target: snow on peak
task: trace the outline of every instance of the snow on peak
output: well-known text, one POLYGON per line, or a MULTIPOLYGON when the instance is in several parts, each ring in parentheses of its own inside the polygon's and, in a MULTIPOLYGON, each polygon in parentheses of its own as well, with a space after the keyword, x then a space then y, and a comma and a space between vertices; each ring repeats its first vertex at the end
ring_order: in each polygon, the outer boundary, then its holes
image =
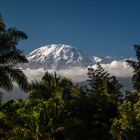
POLYGON ((101 62, 102 60, 102 59, 96 56, 94 56, 91 58, 94 62, 98 63, 96 62, 101 62))
POLYGON ((55 68, 57 69, 62 68, 60 69, 76 66, 85 67, 91 64, 92 61, 91 61, 89 57, 85 55, 82 51, 77 48, 73 47, 69 45, 61 44, 50 44, 52 45, 47 45, 36 49, 28 55, 29 65, 34 68, 43 67, 46 69, 51 68, 55 68))

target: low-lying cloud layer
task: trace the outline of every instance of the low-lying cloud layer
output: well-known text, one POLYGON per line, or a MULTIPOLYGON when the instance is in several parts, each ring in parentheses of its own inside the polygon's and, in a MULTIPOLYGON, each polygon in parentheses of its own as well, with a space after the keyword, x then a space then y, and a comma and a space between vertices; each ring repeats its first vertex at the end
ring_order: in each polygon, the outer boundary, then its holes
POLYGON ((28 68, 24 70, 23 71, 27 77, 28 77, 29 81, 36 80, 41 80, 42 76, 43 78, 44 73, 48 71, 48 72, 53 73, 55 72, 59 75, 70 79, 75 82, 77 82, 82 81, 87 79, 87 68, 78 67, 74 67, 74 68, 62 70, 44 70, 43 68, 35 69, 30 69, 28 68))
MULTIPOLYGON (((116 60, 112 61, 111 63, 103 64, 102 65, 106 71, 107 70, 111 75, 113 75, 117 77, 131 77, 133 73, 132 72, 132 68, 129 66, 128 66, 126 62, 121 60, 118 61, 116 60)), ((62 70, 56 70, 56 73, 59 75, 64 76, 68 78, 69 78, 75 82, 83 81, 87 79, 87 68, 77 67, 73 67, 73 68, 62 70)), ((26 75, 29 79, 30 80, 41 80, 42 76, 44 75, 45 71, 48 71, 52 73, 55 71, 53 70, 45 70, 42 68, 36 69, 32 69, 26 68, 28 69, 23 70, 26 75)), ((96 68, 96 65, 91 66, 94 68, 96 68)))
POLYGON ((115 60, 110 63, 108 64, 102 64, 102 65, 105 69, 106 70, 112 75, 116 76, 117 77, 131 77, 133 75, 132 68, 124 61, 121 60, 117 61, 115 60))

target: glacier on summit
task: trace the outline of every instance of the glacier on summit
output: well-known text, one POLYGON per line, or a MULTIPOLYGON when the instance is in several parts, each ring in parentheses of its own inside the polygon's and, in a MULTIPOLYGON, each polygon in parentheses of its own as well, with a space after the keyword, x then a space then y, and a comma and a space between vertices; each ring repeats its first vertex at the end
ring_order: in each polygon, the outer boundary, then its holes
POLYGON ((52 45, 47 45, 36 49, 27 55, 27 59, 29 60, 29 63, 22 67, 24 68, 28 68, 26 67, 33 69, 44 68, 45 70, 52 69, 57 70, 61 70, 68 69, 74 67, 79 67, 86 68, 89 66, 91 66, 98 62, 108 64, 106 63, 111 63, 113 60, 113 58, 109 57, 99 58, 101 57, 94 56, 90 56, 81 50, 75 47, 70 46, 72 45, 58 44, 50 44, 52 45))
POLYGON ((37 69, 35 68, 53 69, 66 69, 72 67, 86 67, 94 63, 93 62, 93 61, 79 49, 71 46, 70 45, 58 44, 51 44, 53 45, 49 45, 41 47, 36 49, 27 56, 28 60, 29 60, 29 64, 27 64, 28 69, 29 68, 32 68, 37 69))

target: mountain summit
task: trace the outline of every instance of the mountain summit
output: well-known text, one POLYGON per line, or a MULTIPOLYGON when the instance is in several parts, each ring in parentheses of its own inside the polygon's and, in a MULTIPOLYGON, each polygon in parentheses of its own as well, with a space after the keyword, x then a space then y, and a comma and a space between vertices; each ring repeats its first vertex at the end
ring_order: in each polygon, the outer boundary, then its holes
POLYGON ((69 45, 59 44, 53 44, 51 45, 47 45, 36 49, 30 53, 27 57, 29 61, 28 67, 36 69, 36 68, 53 69, 66 69, 72 67, 86 67, 93 63, 93 61, 85 54, 82 51, 77 48, 73 47, 69 45))

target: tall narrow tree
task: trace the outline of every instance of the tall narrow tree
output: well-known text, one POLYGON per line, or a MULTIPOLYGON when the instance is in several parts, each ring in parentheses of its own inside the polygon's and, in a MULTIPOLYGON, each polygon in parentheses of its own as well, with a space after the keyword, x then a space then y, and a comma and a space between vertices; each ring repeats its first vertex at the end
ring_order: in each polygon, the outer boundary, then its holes
POLYGON ((102 139, 107 140, 105 139, 110 139, 111 136, 110 136, 109 132, 111 124, 111 120, 115 117, 117 116, 117 107, 119 102, 120 104, 120 98, 122 95, 120 90, 122 86, 121 85, 114 76, 112 76, 106 71, 104 69, 99 62, 98 64, 97 62, 96 68, 90 68, 88 69, 88 73, 89 89, 89 96, 93 101, 95 105, 94 109, 95 111, 93 115, 94 120, 92 120, 93 122, 92 128, 97 131, 93 131, 95 139, 102 139))
POLYGON ((28 61, 25 56, 21 50, 16 48, 16 46, 20 40, 27 39, 27 37, 26 33, 23 32, 18 30, 15 28, 9 28, 7 29, 4 23, 4 21, 2 17, 0 17, 0 87, 5 89, 8 91, 12 90, 13 86, 13 82, 16 82, 19 86, 20 88, 24 90, 27 89, 27 79, 22 70, 18 68, 18 64, 25 63, 29 62, 28 61))

